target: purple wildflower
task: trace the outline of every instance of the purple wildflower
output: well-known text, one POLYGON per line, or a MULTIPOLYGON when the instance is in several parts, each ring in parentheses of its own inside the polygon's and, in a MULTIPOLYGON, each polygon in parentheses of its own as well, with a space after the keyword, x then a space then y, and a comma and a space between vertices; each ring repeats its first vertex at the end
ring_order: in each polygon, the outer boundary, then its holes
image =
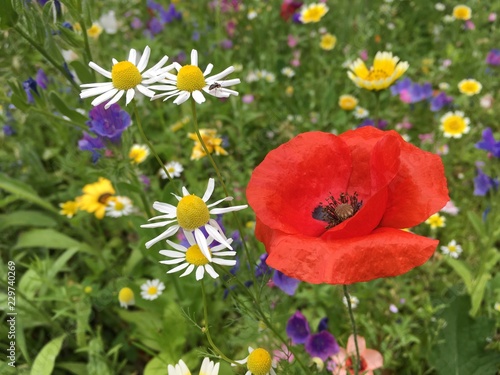
POLYGON ((98 151, 99 150, 105 147, 104 143, 101 138, 98 137, 94 138, 90 135, 88 133, 84 132, 83 138, 78 141, 78 146, 80 150, 85 151, 92 151, 92 162, 95 163, 97 162, 101 155, 98 151))
POLYGON ((478 173, 474 180, 474 190, 473 194, 476 196, 485 196, 491 188, 497 189, 499 185, 499 181, 485 174, 480 168, 476 168, 478 173))
POLYGON ((307 319, 300 311, 296 311, 296 313, 290 317, 287 323, 286 330, 287 336, 291 338, 293 344, 304 344, 307 340, 307 339, 310 334, 310 328, 307 319))
POLYGON ((476 148, 488 151, 489 152, 496 158, 500 158, 500 141, 496 141, 493 135, 492 129, 488 127, 488 128, 484 129, 482 135, 482 140, 479 142, 475 144, 476 148))
POLYGON ((493 66, 500 66, 500 50, 498 49, 491 49, 486 58, 486 63, 493 66))
POLYGON ((277 270, 276 270, 273 276, 272 280, 274 284, 286 294, 292 296, 295 294, 297 288, 300 283, 300 280, 293 278, 287 276, 281 272, 277 270))
POLYGON ((44 71, 40 68, 37 72, 36 77, 36 81, 38 85, 39 86, 43 89, 47 89, 48 82, 48 78, 44 71))
POLYGON ((441 92, 436 96, 435 96, 431 99, 430 108, 431 112, 436 112, 440 110, 445 106, 447 106, 452 103, 453 99, 452 97, 448 96, 443 92, 441 92))
POLYGON ((329 357, 339 352, 340 350, 339 346, 334 337, 329 331, 323 331, 309 336, 305 344, 305 348, 308 353, 313 357, 318 357, 325 361, 329 357))
POLYGON ((5 136, 11 136, 16 133, 15 132, 13 128, 9 125, 4 125, 2 129, 5 136))
POLYGON ((32 92, 36 93, 39 97, 38 88, 37 90, 38 85, 36 81, 31 77, 28 78, 28 79, 23 82, 23 87, 27 95, 28 104, 29 103, 34 103, 34 98, 32 94, 32 92))
POLYGON ((176 20, 181 20, 182 18, 182 13, 177 11, 174 4, 170 4, 170 5, 167 11, 163 7, 159 10, 160 16, 161 21, 165 24, 166 23, 170 23, 176 20))
POLYGON ((368 118, 366 118, 359 126, 358 124, 358 128, 369 126, 373 126, 377 128, 382 130, 386 128, 388 124, 388 122, 380 119, 375 122, 375 120, 368 118))
POLYGON ((99 105, 94 107, 89 113, 90 120, 86 123, 89 125, 89 129, 101 137, 107 138, 113 142, 118 142, 123 131, 130 125, 131 121, 130 115, 117 104, 112 104, 106 111, 104 108, 105 102, 99 105))

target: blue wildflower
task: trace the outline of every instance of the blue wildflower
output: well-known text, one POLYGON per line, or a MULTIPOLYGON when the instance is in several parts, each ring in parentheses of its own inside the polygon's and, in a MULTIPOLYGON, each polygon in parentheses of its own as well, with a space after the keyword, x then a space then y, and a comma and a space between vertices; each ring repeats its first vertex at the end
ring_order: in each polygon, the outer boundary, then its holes
POLYGON ((13 128, 9 125, 4 125, 2 129, 5 136, 11 136, 16 133, 15 132, 13 128))
POLYGON ((122 133, 131 123, 130 115, 117 104, 113 104, 106 110, 104 109, 105 103, 99 105, 94 107, 89 113, 90 120, 87 123, 90 130, 99 136, 106 138, 114 142, 118 142, 122 133))
POLYGON ((383 130, 387 127, 388 123, 387 121, 379 119, 376 123, 375 120, 368 118, 366 118, 362 123, 358 125, 358 128, 369 126, 373 126, 379 129, 383 130))
POLYGON ((266 260, 269 254, 265 253, 260 256, 259 261, 256 267, 255 271, 255 275, 257 278, 266 275, 266 274, 274 272, 271 279, 272 283, 271 286, 276 286, 286 294, 290 295, 294 295, 300 282, 300 280, 289 277, 279 271, 278 271, 266 265, 266 260))
POLYGON ((36 81, 31 77, 28 78, 28 79, 23 82, 23 87, 27 95, 28 104, 29 103, 34 103, 34 98, 32 94, 32 92, 36 93, 39 97, 38 88, 37 90, 38 85, 36 81))
POLYGON ((43 69, 39 68, 36 75, 36 83, 43 89, 47 89, 48 83, 48 78, 43 69))
POLYGON ((101 138, 97 137, 95 138, 88 134, 89 133, 84 132, 83 138, 78 141, 78 146, 80 150, 85 151, 92 151, 92 162, 95 163, 97 162, 101 155, 98 150, 105 148, 105 145, 101 138))
POLYGON ((474 180, 474 190, 473 194, 476 196, 485 196, 491 188, 497 189, 499 185, 499 182, 497 178, 493 178, 484 173, 480 168, 476 168, 478 173, 474 180))
POLYGON ((484 129, 482 135, 482 140, 479 142, 475 144, 476 148, 488 151, 489 152, 496 158, 500 158, 500 140, 496 141, 493 135, 492 129, 488 127, 488 128, 484 129))
POLYGON ((440 92, 440 93, 432 98, 430 104, 430 109, 432 112, 436 112, 440 110, 444 107, 449 105, 452 103, 453 99, 452 97, 448 96, 443 92, 440 92))

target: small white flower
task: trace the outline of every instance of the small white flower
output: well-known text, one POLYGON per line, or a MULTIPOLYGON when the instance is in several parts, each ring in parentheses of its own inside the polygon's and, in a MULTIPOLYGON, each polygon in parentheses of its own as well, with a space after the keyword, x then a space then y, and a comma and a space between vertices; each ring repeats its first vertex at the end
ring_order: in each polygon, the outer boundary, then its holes
POLYGON ((164 93, 153 95, 152 100, 164 97, 163 102, 175 96, 174 104, 181 105, 191 97, 199 104, 205 102, 205 98, 202 91, 218 98, 226 98, 232 95, 238 96, 238 92, 227 88, 228 86, 232 86, 241 83, 240 79, 221 80, 234 71, 234 67, 231 66, 221 72, 210 77, 208 76, 211 72, 213 68, 213 64, 208 64, 203 73, 198 66, 198 53, 194 48, 191 52, 191 64, 183 66, 176 62, 172 63, 172 67, 176 69, 178 73, 177 75, 169 73, 165 73, 165 79, 161 81, 159 85, 151 86, 152 90, 164 91, 164 93))
POLYGON ((188 368, 186 364, 182 361, 184 360, 179 360, 178 364, 174 366, 169 364, 167 370, 168 368, 168 375, 191 375, 191 373, 188 368))
POLYGON ((109 12, 102 15, 99 20, 100 23, 107 34, 115 34, 118 30, 118 22, 115 15, 115 11, 114 10, 110 10, 109 12))
POLYGON ((156 228, 171 225, 168 229, 158 236, 146 243, 146 248, 150 248, 154 244, 175 234, 182 228, 185 234, 193 232, 199 246, 204 256, 211 262, 211 257, 208 247, 207 240, 201 230, 202 226, 211 237, 228 248, 232 249, 222 230, 216 220, 210 218, 210 215, 216 215, 243 209, 249 207, 246 205, 234 206, 223 208, 212 208, 225 201, 231 201, 234 197, 226 197, 208 205, 206 203, 210 198, 214 190, 215 183, 213 178, 209 178, 207 188, 202 198, 188 192, 184 186, 182 189, 183 197, 174 195, 179 202, 176 206, 158 201, 153 204, 153 208, 165 214, 160 216, 154 217, 148 220, 168 219, 154 223, 141 225, 142 228, 156 228))
POLYGON ((363 107, 357 106, 354 110, 353 115, 354 113, 354 117, 358 119, 362 119, 368 117, 369 113, 369 111, 363 107))
POLYGON ((163 290, 165 289, 165 285, 158 279, 152 279, 154 280, 149 280, 144 283, 141 287, 141 297, 147 300, 154 300, 154 299, 158 298, 158 296, 162 294, 163 290))
MULTIPOLYGON (((182 270, 186 270, 179 277, 190 275, 196 267, 196 280, 200 280, 204 277, 205 271, 214 279, 219 278, 218 274, 209 263, 213 263, 226 266, 235 266, 236 260, 230 260, 222 258, 227 256, 234 257, 236 251, 220 251, 226 249, 226 244, 220 244, 210 248, 210 245, 215 241, 210 235, 206 240, 208 253, 212 255, 210 260, 202 253, 201 246, 197 243, 195 238, 191 232, 185 232, 186 238, 190 246, 189 248, 171 241, 167 240, 168 244, 177 251, 171 250, 161 250, 159 253, 170 258, 170 260, 160 261, 160 263, 167 264, 180 264, 166 273, 174 273, 182 270)), ((226 243, 231 243, 233 239, 229 238, 226 243)))
POLYGON ((109 198, 107 204, 106 209, 106 216, 112 217, 116 217, 127 216, 134 212, 135 209, 132 202, 129 197, 123 196, 114 196, 109 198))
MULTIPOLYGON (((165 168, 168 172, 171 178, 178 178, 184 170, 182 164, 176 161, 172 161, 166 164, 165 163, 165 168)), ((161 179, 167 179, 168 177, 162 167, 159 171, 161 179)))
MULTIPOLYGON (((358 308, 357 307, 359 303, 359 299, 357 297, 350 295, 350 301, 352 309, 358 308)), ((346 297, 344 295, 343 300, 343 302, 346 307, 348 307, 348 302, 346 297)))
POLYGON ((247 17, 250 21, 251 20, 255 19, 258 15, 258 13, 254 10, 252 9, 248 11, 247 17))
POLYGON ((455 242, 457 241, 455 240, 451 240, 447 246, 441 246, 441 250, 443 254, 451 256, 453 258, 457 259, 463 251, 461 246, 455 242))
POLYGON ((288 67, 284 67, 281 71, 281 73, 287 77, 291 78, 295 75, 295 71, 292 68, 288 67))
POLYGON ((444 11, 445 9, 445 5, 441 3, 436 3, 435 5, 435 9, 439 11, 444 11))
POLYGON ((108 101, 104 108, 106 109, 119 100, 126 94, 126 105, 128 105, 134 97, 137 90, 146 96, 150 97, 154 97, 154 92, 147 86, 162 79, 171 66, 162 68, 169 58, 165 55, 157 64, 148 70, 144 71, 148 63, 150 55, 150 49, 147 45, 139 61, 137 63, 137 53, 135 49, 131 49, 129 55, 128 60, 118 62, 116 59, 112 58, 113 66, 111 72, 104 69, 93 62, 88 63, 90 67, 105 77, 112 80, 111 82, 83 84, 79 86, 85 89, 80 94, 80 98, 84 99, 93 96, 98 96, 90 103, 95 106, 108 101))

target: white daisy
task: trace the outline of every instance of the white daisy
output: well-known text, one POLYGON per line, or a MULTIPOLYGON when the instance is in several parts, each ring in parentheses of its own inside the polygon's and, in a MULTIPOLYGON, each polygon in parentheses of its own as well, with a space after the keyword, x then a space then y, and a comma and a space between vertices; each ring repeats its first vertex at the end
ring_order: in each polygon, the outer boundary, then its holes
POLYGON ((357 106, 354 110, 354 117, 358 119, 362 119, 368 117, 369 113, 369 111, 363 107, 357 106))
POLYGON ((163 78, 167 71, 172 69, 172 65, 162 68, 169 58, 165 55, 157 64, 148 70, 144 71, 148 63, 150 55, 150 49, 147 45, 140 59, 137 64, 137 54, 135 49, 131 49, 129 55, 128 60, 118 62, 116 59, 112 58, 113 66, 111 72, 104 69, 93 62, 88 63, 90 67, 105 77, 111 79, 112 82, 83 84, 79 86, 84 88, 80 94, 81 99, 97 96, 91 103, 94 107, 108 100, 105 109, 118 101, 126 92, 126 105, 128 105, 135 95, 136 89, 147 97, 154 97, 154 92, 147 87, 150 84, 157 82, 163 78))
POLYGON ((169 364, 168 367, 168 375, 191 375, 191 373, 185 363, 181 360, 180 359, 178 363, 174 366, 169 364))
MULTIPOLYGON (((205 271, 214 279, 218 278, 218 274, 209 263, 213 263, 228 266, 235 266, 236 260, 230 260, 219 257, 233 256, 237 253, 234 251, 220 251, 226 249, 226 244, 220 244, 210 248, 210 245, 215 241, 210 235, 206 240, 208 253, 212 255, 210 260, 203 254, 201 249, 194 236, 191 232, 185 232, 186 238, 190 246, 187 249, 184 245, 177 244, 169 240, 166 241, 170 246, 177 250, 161 250, 159 253, 173 259, 161 261, 159 263, 168 264, 180 264, 166 273, 174 273, 185 269, 184 273, 179 276, 182 277, 190 275, 196 266, 196 280, 201 280, 204 276, 205 271)), ((231 238, 226 240, 229 245, 233 241, 231 238)))
MULTIPOLYGON (((352 309, 354 309, 358 306, 359 302, 359 300, 357 297, 350 295, 349 300, 350 298, 350 302, 352 309)), ((346 297, 344 295, 343 300, 343 302, 346 307, 348 307, 348 301, 346 297)))
MULTIPOLYGON (((180 176, 184 169, 183 168, 182 164, 176 161, 172 161, 166 164, 165 163, 165 168, 168 172, 170 176, 170 177, 175 178, 181 177, 180 176)), ((163 179, 167 179, 168 177, 163 168, 162 167, 159 171, 160 177, 163 179)))
POLYGON ((463 251, 461 245, 457 244, 455 240, 451 240, 447 246, 441 246, 441 250, 443 254, 448 255, 453 258, 457 259, 463 251))
POLYGON ((165 289, 165 285, 159 280, 157 279, 153 279, 155 280, 150 280, 146 281, 143 285, 141 285, 141 297, 147 300, 153 300, 157 298, 158 298, 158 296, 162 294, 163 290, 165 289))
MULTIPOLYGON (((262 348, 253 349, 252 346, 248 348, 249 354, 244 360, 234 361, 240 364, 247 364, 248 371, 244 375, 277 375, 274 369, 275 365, 273 364, 271 355, 268 351, 262 348)), ((232 366, 236 366, 233 363, 232 366)))
POLYGON ((220 363, 216 364, 207 357, 205 357, 202 363, 201 369, 200 370, 199 375, 218 375, 220 363))
POLYGON ((210 215, 216 215, 243 209, 249 207, 246 205, 234 206, 223 208, 212 208, 224 201, 231 201, 234 197, 226 197, 208 205, 206 203, 210 198, 214 190, 214 179, 210 178, 208 182, 207 188, 202 198, 188 192, 184 186, 182 189, 183 197, 175 196, 179 202, 176 206, 166 203, 157 201, 153 204, 153 208, 165 214, 151 218, 148 220, 168 219, 154 223, 141 225, 142 228, 156 228, 174 224, 158 236, 146 243, 146 248, 150 248, 154 244, 175 234, 181 227, 185 234, 193 232, 198 244, 204 256, 211 262, 211 257, 208 247, 207 239, 201 230, 202 226, 207 231, 208 235, 220 243, 226 245, 227 248, 232 249, 222 230, 216 220, 210 218, 210 215))
POLYGON ((295 71, 292 68, 288 67, 284 67, 283 69, 282 67, 281 73, 287 77, 291 78, 295 75, 295 71))
POLYGON ((203 73, 198 66, 198 53, 194 48, 191 52, 191 65, 182 66, 175 61, 171 66, 176 69, 178 74, 165 73, 165 79, 160 82, 165 84, 155 85, 150 87, 151 90, 165 91, 164 93, 153 96, 151 100, 161 98, 165 101, 173 97, 177 97, 174 101, 175 104, 179 105, 185 102, 192 96, 195 101, 200 104, 206 101, 202 91, 219 98, 226 98, 232 95, 237 96, 239 92, 225 88, 240 83, 240 79, 220 80, 234 71, 234 67, 231 66, 221 72, 210 77, 206 77, 211 73, 214 64, 209 64, 203 73))
POLYGON ((115 196, 109 198, 107 204, 106 209, 106 216, 112 217, 116 217, 127 216, 134 212, 135 209, 131 200, 131 199, 125 196, 115 196))

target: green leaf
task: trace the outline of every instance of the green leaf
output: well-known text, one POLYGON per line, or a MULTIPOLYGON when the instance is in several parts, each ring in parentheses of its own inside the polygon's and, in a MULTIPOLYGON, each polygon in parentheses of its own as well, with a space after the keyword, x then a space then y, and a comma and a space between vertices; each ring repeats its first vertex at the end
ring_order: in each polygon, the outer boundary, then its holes
POLYGON ((95 80, 91 72, 90 73, 90 68, 85 65, 79 61, 75 60, 69 64, 73 69, 81 82, 84 83, 90 83, 95 82, 95 80))
POLYGON ((2 189, 25 200, 38 205, 50 211, 54 212, 58 214, 58 210, 49 203, 40 197, 38 195, 31 187, 23 182, 13 179, 4 174, 0 173, 0 189, 2 189))
POLYGON ((47 344, 41 350, 36 357, 30 372, 31 375, 51 375, 54 368, 55 360, 61 349, 62 345, 65 335, 59 337, 52 340, 47 344))
POLYGON ((471 294, 472 288, 473 287, 472 280, 472 273, 468 267, 464 262, 447 257, 446 261, 455 271, 462 279, 464 282, 466 286, 468 293, 471 294))
POLYGON ((22 226, 49 227, 53 227, 57 225, 57 222, 51 217, 41 212, 37 211, 24 210, 26 211, 18 211, 7 214, 0 215, 0 231, 2 231, 9 227, 22 226))
POLYGON ((85 375, 87 375, 87 367, 85 363, 73 362, 61 362, 63 363, 58 363, 56 364, 56 368, 60 369, 64 369, 66 374, 85 375))
POLYGON ((39 290, 43 283, 40 277, 34 269, 28 269, 22 276, 19 282, 19 286, 18 287, 20 291, 24 293, 25 297, 29 299, 33 299, 36 294, 39 290))
POLYGON ((485 350, 486 338, 494 333, 494 321, 485 317, 471 318, 467 312, 470 308, 469 296, 459 296, 443 312, 441 318, 446 321, 446 327, 440 332, 438 344, 431 349, 430 363, 434 366, 439 375, 474 375, 495 374, 497 367, 500 363, 500 357, 494 352, 485 350))
POLYGON ((1 8, 0 17, 0 29, 4 30, 9 28, 15 26, 17 22, 19 17, 12 4, 12 0, 0 0, 0 10, 1 8))
POLYGON ((75 110, 73 109, 68 108, 64 102, 55 92, 51 92, 49 95, 50 100, 54 105, 59 112, 73 121, 79 123, 85 123, 88 119, 87 117, 81 114, 75 110))
POLYGON ((475 230, 479 238, 486 238, 487 236, 485 228, 483 223, 480 217, 475 212, 469 211, 467 213, 468 218, 475 230))
POLYGON ((57 258, 57 259, 51 266, 47 273, 48 278, 51 279, 59 272, 60 272, 63 267, 65 267, 66 263, 80 250, 77 248, 70 248, 57 258))
POLYGON ((165 375, 165 369, 167 368, 168 364, 172 364, 178 361, 175 357, 174 359, 169 353, 163 352, 157 356, 153 358, 149 361, 144 369, 144 375, 165 375))
POLYGON ((88 375, 110 375, 112 374, 108 366, 105 355, 101 338, 99 332, 99 336, 94 338, 90 340, 88 348, 89 358, 87 366, 87 371, 88 375))
POLYGON ((93 252, 89 245, 77 241, 66 235, 51 229, 37 229, 22 233, 19 237, 14 249, 29 248, 38 248, 38 247, 54 249, 65 249, 74 248, 91 253, 93 252))
POLYGON ((469 312, 470 315, 474 317, 479 310, 482 301, 484 297, 485 290, 487 283, 491 278, 491 275, 488 273, 483 273, 474 281, 474 285, 470 294, 471 298, 472 306, 469 312))

